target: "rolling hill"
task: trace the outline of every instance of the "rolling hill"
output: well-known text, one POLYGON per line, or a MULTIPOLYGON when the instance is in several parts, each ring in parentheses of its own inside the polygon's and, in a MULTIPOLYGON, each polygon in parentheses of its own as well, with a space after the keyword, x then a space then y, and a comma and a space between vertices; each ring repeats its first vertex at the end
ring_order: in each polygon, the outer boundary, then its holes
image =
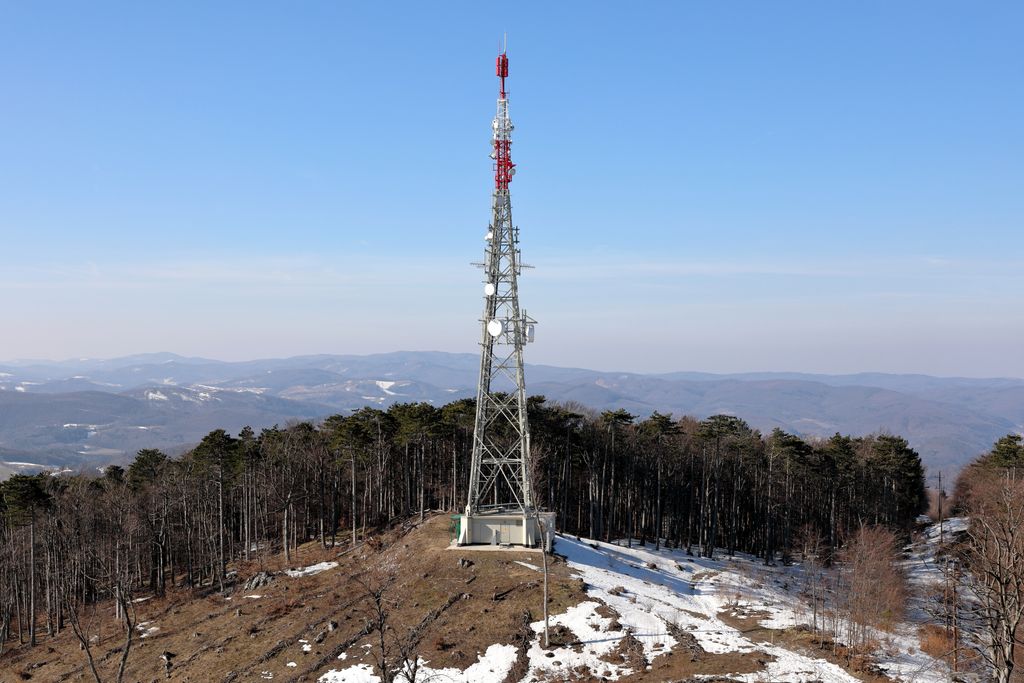
MULTIPOLYGON (((194 443, 211 429, 220 427, 235 432, 246 424, 256 429, 295 420, 316 419, 368 405, 385 408, 393 403, 426 401, 438 405, 474 395, 478 362, 476 355, 435 352, 400 352, 368 355, 322 355, 229 362, 159 353, 100 360, 22 361, 0 363, 0 460, 77 469, 125 460, 142 447, 158 447, 173 452, 194 443), (3 456, 4 449, 19 457, 3 456)), ((978 379, 868 373, 849 375, 818 375, 799 373, 750 373, 731 375, 685 372, 659 374, 620 373, 540 365, 526 367, 529 391, 555 401, 573 401, 597 410, 622 408, 643 417, 656 410, 701 418, 718 413, 735 414, 763 431, 777 427, 808 437, 826 437, 838 432, 856 435, 885 431, 906 436, 931 469, 951 474, 1006 433, 1024 431, 1024 380, 1008 378, 978 379)))

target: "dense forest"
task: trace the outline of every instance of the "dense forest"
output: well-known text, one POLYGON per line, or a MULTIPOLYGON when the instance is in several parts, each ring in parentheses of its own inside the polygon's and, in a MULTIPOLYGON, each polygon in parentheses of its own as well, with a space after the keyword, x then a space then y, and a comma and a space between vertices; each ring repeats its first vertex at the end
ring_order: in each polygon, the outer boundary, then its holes
MULTIPOLYGON (((108 466, 101 475, 16 475, 0 485, 0 645, 12 638, 35 643, 38 633, 76 627, 81 607, 111 599, 124 607, 141 589, 162 594, 169 586, 225 590, 228 564, 235 558, 258 559, 272 553, 291 554, 298 544, 315 539, 324 545, 352 543, 398 519, 435 510, 460 511, 465 504, 474 411, 472 400, 460 400, 438 408, 428 404, 397 404, 385 411, 369 408, 314 424, 305 422, 232 436, 216 429, 180 458, 142 449, 127 467, 108 466)), ((906 530, 926 504, 923 469, 918 456, 900 436, 845 437, 809 442, 778 430, 764 436, 734 416, 718 415, 702 420, 657 414, 641 420, 623 410, 595 413, 581 406, 548 404, 541 396, 530 399, 534 491, 544 507, 557 511, 560 531, 595 538, 652 541, 710 557, 714 551, 754 553, 768 563, 785 560, 801 540, 812 534, 826 549, 826 557, 866 524, 906 530)))

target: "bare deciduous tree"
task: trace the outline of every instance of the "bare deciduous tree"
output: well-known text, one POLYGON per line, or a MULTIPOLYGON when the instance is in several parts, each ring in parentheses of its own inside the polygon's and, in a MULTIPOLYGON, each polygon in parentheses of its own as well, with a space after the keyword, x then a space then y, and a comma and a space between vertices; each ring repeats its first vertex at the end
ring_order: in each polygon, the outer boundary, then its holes
POLYGON ((1009 683, 1014 672, 1016 647, 1020 642, 1020 630, 1024 616, 1024 482, 1015 478, 1013 468, 1000 471, 978 473, 971 484, 967 506, 970 522, 964 551, 964 563, 969 576, 965 586, 974 599, 967 602, 974 622, 982 625, 986 644, 981 653, 992 669, 995 680, 999 683, 1009 683))
POLYGON ((407 683, 416 683, 421 661, 414 649, 419 641, 417 628, 404 629, 393 622, 391 615, 396 603, 390 593, 396 581, 396 575, 378 572, 355 580, 362 587, 367 599, 365 610, 367 617, 367 630, 376 636, 377 644, 369 649, 380 673, 383 683, 392 683, 400 678, 404 679, 407 683))

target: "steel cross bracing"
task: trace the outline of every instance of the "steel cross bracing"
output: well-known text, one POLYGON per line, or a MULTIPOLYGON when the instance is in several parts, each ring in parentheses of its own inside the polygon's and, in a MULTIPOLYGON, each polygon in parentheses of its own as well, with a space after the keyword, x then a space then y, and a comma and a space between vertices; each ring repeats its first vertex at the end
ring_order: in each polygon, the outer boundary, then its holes
POLYGON ((484 313, 482 319, 481 357, 467 514, 498 510, 527 512, 534 510, 530 486, 530 442, 523 363, 523 346, 532 339, 533 320, 520 310, 517 279, 521 271, 518 228, 512 225, 511 202, 508 185, 516 169, 510 158, 512 124, 509 118, 504 79, 507 74, 507 57, 499 55, 497 71, 503 82, 492 127, 495 186, 483 268, 485 275, 484 313), (505 379, 512 388, 507 391, 495 391, 495 383, 505 379))

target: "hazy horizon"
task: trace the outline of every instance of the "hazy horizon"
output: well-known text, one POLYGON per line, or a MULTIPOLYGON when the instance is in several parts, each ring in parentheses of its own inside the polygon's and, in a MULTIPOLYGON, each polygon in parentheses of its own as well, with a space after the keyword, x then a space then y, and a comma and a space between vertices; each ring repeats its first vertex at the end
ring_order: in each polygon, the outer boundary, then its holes
POLYGON ((520 299, 539 325, 527 362, 648 372, 685 368, 703 372, 918 373, 937 376, 1022 377, 1024 328, 1024 93, 1020 88, 1022 4, 1003 1, 977 7, 942 1, 840 5, 803 2, 781 5, 662 4, 589 6, 533 4, 386 7, 315 3, 294 7, 102 3, 54 11, 32 3, 7 6, 0 25, 5 142, 0 178, 2 357, 116 357, 149 348, 173 348, 185 355, 248 358, 429 348, 475 353, 482 299, 479 270, 493 184, 488 145, 497 89, 493 62, 497 37, 508 32, 510 107, 518 172, 510 190, 526 263, 520 299))
MULTIPOLYGON (((403 348, 363 353, 333 352, 320 352, 264 356, 248 356, 224 357, 201 353, 191 353, 187 354, 164 350, 156 351, 145 351, 107 356, 72 356, 61 358, 26 357, 20 358, 0 358, 0 366, 16 366, 32 364, 72 364, 76 362, 113 361, 125 358, 151 356, 170 355, 186 359, 197 359, 228 363, 241 363, 270 360, 325 356, 355 356, 362 357, 374 355, 432 353, 479 355, 471 350, 453 351, 437 349, 420 349, 403 348)), ((708 370, 692 367, 673 367, 651 370, 639 370, 617 365, 596 366, 568 363, 552 363, 536 362, 526 358, 526 364, 580 369, 608 373, 623 373, 643 375, 654 375, 676 373, 692 373, 716 375, 771 374, 785 375, 793 374, 845 376, 867 374, 898 375, 917 375, 933 377, 940 379, 972 379, 1011 380, 1024 381, 1024 377, 1005 375, 942 375, 930 373, 891 372, 868 369, 838 373, 788 369, 759 368, 738 370, 708 370)))

